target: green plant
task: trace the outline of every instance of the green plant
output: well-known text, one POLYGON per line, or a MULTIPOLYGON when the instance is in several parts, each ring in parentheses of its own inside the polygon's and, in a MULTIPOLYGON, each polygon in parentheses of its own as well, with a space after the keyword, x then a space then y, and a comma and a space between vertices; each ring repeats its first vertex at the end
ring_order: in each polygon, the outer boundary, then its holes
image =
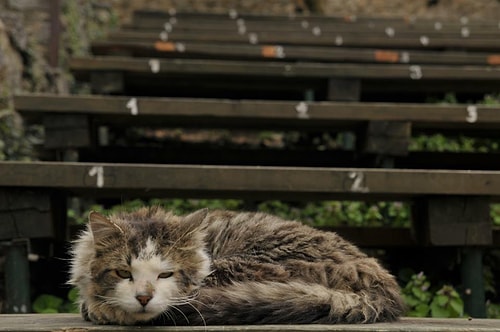
POLYGON ((417 317, 442 317, 451 318, 462 317, 464 308, 463 302, 457 291, 451 285, 445 285, 435 292, 431 291, 431 284, 423 272, 421 272, 412 276, 407 284, 402 290, 402 296, 408 307, 408 316, 417 317))
POLYGON ((444 285, 441 289, 436 292, 434 296, 430 305, 431 313, 431 317, 454 318, 462 317, 464 308, 463 302, 459 294, 453 287, 448 285, 444 285))
POLYGON ((487 302, 487 318, 498 319, 500 319, 500 304, 490 303, 492 302, 487 302))
POLYGON ((422 271, 421 273, 413 275, 410 280, 407 284, 402 290, 402 296, 409 309, 407 313, 408 316, 417 317, 427 317, 431 309, 429 304, 433 294, 429 291, 430 283, 422 271))
POLYGON ((66 299, 52 295, 48 294, 42 294, 37 297, 34 301, 32 306, 34 312, 39 313, 78 313, 78 308, 76 303, 78 296, 78 292, 76 288, 72 288, 68 293, 66 299))

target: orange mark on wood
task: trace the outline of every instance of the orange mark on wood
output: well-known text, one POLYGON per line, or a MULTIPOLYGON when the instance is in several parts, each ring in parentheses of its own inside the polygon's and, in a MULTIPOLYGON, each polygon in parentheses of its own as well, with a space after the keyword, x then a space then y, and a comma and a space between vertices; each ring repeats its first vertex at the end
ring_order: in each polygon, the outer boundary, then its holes
POLYGON ((273 57, 273 58, 277 57, 277 50, 276 46, 262 46, 261 51, 262 56, 265 57, 273 57))
POLYGON ((172 52, 176 50, 175 44, 171 42, 166 42, 159 41, 155 42, 154 46, 156 50, 164 52, 172 52))
POLYGON ((487 63, 491 65, 500 65, 500 54, 496 55, 491 55, 487 57, 487 63))
POLYGON ((396 63, 399 61, 399 54, 398 52, 390 51, 376 50, 374 53, 375 61, 379 62, 383 62, 396 63))

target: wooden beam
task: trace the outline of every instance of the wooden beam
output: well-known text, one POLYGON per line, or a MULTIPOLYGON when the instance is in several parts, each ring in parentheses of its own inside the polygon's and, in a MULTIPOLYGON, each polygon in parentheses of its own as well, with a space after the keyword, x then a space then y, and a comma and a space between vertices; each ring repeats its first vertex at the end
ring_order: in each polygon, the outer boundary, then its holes
POLYGON ((205 197, 209 196, 228 197, 251 197, 267 198, 322 199, 343 197, 343 199, 386 199, 390 197, 400 199, 430 195, 456 195, 500 197, 500 172, 495 171, 371 169, 343 168, 276 167, 177 165, 110 164, 100 163, 39 162, 0 162, 0 186, 5 187, 49 188, 78 193, 85 193, 95 196, 122 197, 127 191, 136 196, 167 195, 177 197, 205 197))
POLYGON ((265 45, 271 44, 278 45, 289 45, 343 47, 362 47, 396 49, 414 49, 427 50, 460 49, 471 51, 482 51, 495 52, 500 50, 498 43, 498 36, 489 36, 474 38, 464 38, 457 34, 455 38, 448 36, 431 36, 419 35, 396 37, 389 37, 381 33, 374 36, 364 32, 326 32, 316 36, 309 31, 300 31, 293 33, 284 33, 280 31, 264 31, 247 34, 239 34, 236 30, 231 33, 222 33, 216 30, 177 30, 167 33, 160 30, 156 32, 146 32, 131 30, 121 30, 109 33, 107 38, 111 40, 127 41, 155 42, 160 40, 180 43, 193 41, 206 42, 254 44, 265 45))
POLYGON ((56 149, 80 147, 89 147, 92 142, 92 135, 88 116, 83 114, 74 114, 69 113, 65 114, 47 114, 43 115, 43 124, 45 128, 45 140, 44 144, 46 149, 56 149))
POLYGON ((248 59, 261 59, 291 61, 304 60, 326 62, 392 63, 436 64, 449 65, 498 65, 500 54, 490 53, 447 51, 448 52, 424 50, 420 51, 414 50, 400 50, 366 49, 342 47, 340 48, 309 46, 283 45, 255 45, 244 43, 223 43, 192 41, 175 42, 171 41, 163 42, 164 41, 145 42, 141 40, 133 41, 110 40, 94 41, 91 46, 93 55, 125 55, 138 57, 181 58, 211 58, 243 60, 248 59))
POLYGON ((411 123, 409 122, 396 121, 392 122, 384 121, 370 121, 367 126, 366 130, 360 135, 358 144, 363 152, 391 156, 403 156, 408 154, 408 147, 410 143, 411 133, 411 123))
POLYGON ((419 31, 422 29, 437 31, 444 31, 455 30, 465 26, 475 29, 490 29, 495 32, 499 26, 497 20, 473 19, 466 18, 458 19, 430 19, 419 17, 395 17, 377 16, 371 15, 367 16, 361 15, 343 16, 327 15, 302 15, 298 14, 284 15, 268 15, 262 14, 240 13, 234 10, 223 13, 175 12, 170 13, 158 11, 139 10, 134 12, 133 19, 134 26, 139 27, 162 27, 166 23, 170 23, 174 25, 195 24, 206 23, 217 24, 222 28, 231 28, 238 24, 238 19, 241 19, 245 25, 254 23, 264 24, 272 24, 275 26, 294 26, 299 25, 303 30, 315 25, 326 26, 332 25, 335 26, 343 25, 353 29, 360 28, 373 30, 379 27, 385 27, 389 26, 400 27, 419 31), (307 21, 307 26, 303 23, 307 21))
POLYGON ((115 331, 132 331, 155 332, 159 329, 180 332, 220 332, 235 331, 258 332, 275 332, 279 331, 292 332, 342 331, 351 332, 356 332, 376 330, 390 332, 399 332, 403 331, 412 332, 422 331, 451 332, 466 332, 477 330, 488 332, 498 331, 500 324, 498 320, 492 319, 469 319, 465 318, 451 319, 429 318, 402 318, 399 322, 368 324, 358 324, 346 325, 342 324, 324 325, 268 325, 224 326, 174 327, 132 326, 95 325, 85 321, 77 314, 35 314, 27 315, 14 314, 10 315, 0 315, 1 324, 0 331, 9 331, 16 332, 27 331, 42 332, 75 330, 108 332, 115 331))
POLYGON ((54 225, 52 220, 53 214, 52 210, 53 206, 49 193, 32 189, 25 190, 0 188, 0 240, 39 238, 49 238, 55 235, 54 225))
POLYGON ((432 131, 453 130, 477 134, 497 133, 500 122, 500 106, 490 105, 383 103, 327 102, 272 101, 256 100, 196 99, 138 97, 126 97, 89 95, 85 96, 80 95, 66 96, 47 94, 21 94, 14 97, 15 108, 29 121, 39 122, 45 114, 62 115, 73 115, 77 114, 88 115, 95 121, 101 122, 133 125, 144 124, 168 127, 179 126, 249 128, 285 128, 303 130, 309 128, 331 130, 340 127, 346 129, 358 128, 370 121, 411 122, 413 131, 426 130, 432 131), (306 116, 302 116, 298 109, 304 108, 306 116))
POLYGON ((418 80, 450 80, 454 81, 469 80, 486 80, 497 81, 500 76, 500 68, 487 66, 465 66, 458 69, 454 66, 416 66, 396 64, 373 65, 367 64, 339 64, 317 63, 295 63, 291 64, 276 62, 236 61, 210 60, 172 59, 144 59, 120 57, 80 57, 70 59, 70 69, 76 73, 87 73, 101 71, 114 72, 119 71, 124 72, 149 74, 153 77, 160 74, 207 75, 238 75, 254 77, 260 76, 265 77, 272 76, 289 78, 293 77, 300 78, 329 78, 333 77, 346 78, 375 79, 389 79, 418 80))
POLYGON ((487 197, 447 196, 431 196, 418 201, 416 208, 414 209, 415 215, 415 221, 414 225, 419 229, 423 228, 425 240, 432 246, 486 246, 492 244, 492 224, 490 216, 490 202, 487 197))

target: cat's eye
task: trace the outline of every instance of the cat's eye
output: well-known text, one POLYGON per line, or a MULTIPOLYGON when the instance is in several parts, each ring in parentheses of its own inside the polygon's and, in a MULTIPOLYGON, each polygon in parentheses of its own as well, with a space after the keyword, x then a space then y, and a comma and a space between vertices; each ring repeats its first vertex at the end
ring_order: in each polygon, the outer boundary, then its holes
POLYGON ((169 271, 171 272, 164 272, 159 274, 158 277, 159 279, 163 279, 170 278, 173 274, 173 272, 169 271))
POLYGON ((122 270, 118 269, 119 270, 115 270, 116 275, 121 278, 126 279, 131 279, 132 277, 132 276, 131 272, 126 270, 122 270))

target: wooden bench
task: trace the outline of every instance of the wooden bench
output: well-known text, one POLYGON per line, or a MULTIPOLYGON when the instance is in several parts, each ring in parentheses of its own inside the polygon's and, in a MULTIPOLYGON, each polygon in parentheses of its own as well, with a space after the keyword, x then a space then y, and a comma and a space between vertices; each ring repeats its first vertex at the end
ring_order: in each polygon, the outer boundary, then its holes
POLYGON ((462 67, 429 65, 373 64, 285 63, 266 61, 239 61, 217 60, 131 58, 130 57, 91 57, 70 59, 70 67, 78 79, 90 81, 94 93, 178 96, 251 98, 268 97, 276 99, 356 100, 369 97, 388 100, 394 100, 396 93, 400 97, 405 96, 426 95, 430 92, 485 93, 497 90, 500 67, 484 66, 466 66, 462 67))
POLYGON ((203 42, 278 45, 286 46, 291 45, 326 46, 335 48, 344 47, 354 47, 421 50, 457 50, 498 52, 500 48, 498 44, 498 36, 480 36, 476 38, 463 38, 457 34, 447 35, 429 36, 417 34, 404 35, 396 37, 389 37, 381 33, 371 36, 365 32, 323 32, 315 37, 311 32, 305 31, 294 32, 288 34, 281 31, 264 31, 242 34, 236 30, 226 33, 216 30, 174 30, 168 33, 164 31, 150 32, 146 31, 126 30, 110 32, 108 38, 112 40, 125 41, 157 41, 190 42, 194 41, 203 42))
MULTIPOLYGON (((500 171, 461 171, 331 168, 272 167, 177 165, 114 164, 54 162, 0 162, 0 178, 1 198, 7 202, 13 201, 13 192, 20 201, 35 190, 39 198, 50 203, 49 208, 53 215, 60 215, 57 211, 64 210, 64 204, 58 204, 55 198, 63 203, 65 197, 78 196, 117 198, 123 199, 142 197, 202 197, 301 200, 341 199, 356 200, 363 199, 386 200, 393 198, 414 201, 413 233, 417 242, 422 245, 443 246, 457 246, 463 248, 464 280, 465 287, 473 290, 465 299, 470 313, 481 312, 484 301, 484 290, 481 281, 482 270, 474 267, 481 266, 481 247, 493 245, 494 234, 489 215, 490 200, 500 197, 500 171), (474 307, 469 303, 480 303, 474 307)), ((9 225, 2 224, 2 228, 22 229, 22 222, 27 214, 37 215, 38 211, 32 207, 26 207, 22 210, 13 211, 8 208, 2 212, 13 224, 9 225)), ((54 232, 64 232, 65 224, 63 219, 62 223, 53 225, 54 232)), ((18 272, 17 283, 27 280, 26 274, 18 272)), ((16 258, 18 265, 27 265, 20 253, 16 258)), ((15 271, 7 270, 6 275, 12 275, 15 271)))
POLYGON ((343 100, 394 100, 394 93, 401 94, 401 99, 409 99, 409 95, 423 99, 431 93, 455 92, 471 94, 497 91, 500 57, 497 41, 500 35, 497 21, 471 22, 465 19, 457 23, 420 20, 388 19, 359 20, 325 17, 283 17, 247 15, 241 16, 232 10, 228 15, 189 13, 158 13, 137 11, 131 26, 109 34, 108 39, 92 43, 93 58, 73 59, 70 66, 80 80, 90 80, 94 93, 143 94, 151 95, 272 99, 343 100), (141 59, 123 59, 112 55, 135 56, 141 59))
POLYGON ((133 23, 123 31, 111 35, 113 40, 118 39, 129 40, 138 38, 142 40, 151 39, 169 40, 183 42, 196 40, 200 41, 239 42, 255 44, 304 45, 327 45, 337 47, 365 47, 442 49, 446 48, 499 50, 496 41, 500 35, 497 21, 470 22, 466 17, 459 22, 433 20, 390 18, 372 18, 360 19, 356 18, 309 16, 295 16, 291 17, 246 15, 240 15, 233 10, 226 15, 191 13, 150 13, 138 10, 134 15, 133 23), (141 31, 150 32, 150 36, 135 34, 141 31))
MULTIPOLYGON (((372 142, 393 123, 403 134, 388 141, 406 140, 411 127, 432 131, 443 126, 450 130, 492 132, 497 125, 497 108, 474 105, 428 106, 405 104, 320 103, 312 100, 357 100, 370 94, 382 100, 395 100, 394 93, 409 90, 425 95, 430 91, 480 93, 497 90, 500 70, 491 63, 471 66, 405 64, 295 63, 277 61, 250 61, 191 59, 131 58, 105 56, 72 59, 70 65, 78 79, 90 81, 93 91, 105 94, 129 94, 128 98, 99 96, 59 97, 40 95, 16 97, 16 107, 30 120, 44 122, 47 129, 47 147, 58 149, 88 147, 95 143, 95 126, 100 124, 143 125, 159 125, 159 119, 168 119, 170 125, 194 125, 198 120, 206 126, 220 126, 298 128, 307 130, 341 128, 361 129, 372 142), (248 101, 191 99, 201 96, 242 98, 296 99, 296 101, 248 101), (141 98, 140 95, 186 96, 190 99, 141 98)), ((462 248, 464 271, 464 286, 473 290, 465 299, 470 314, 484 315, 484 290, 481 281, 481 248, 500 245, 500 236, 489 220, 489 204, 500 196, 500 173, 496 171, 431 170, 271 166, 117 164, 98 162, 93 154, 86 163, 58 162, 0 162, 0 206, 8 223, 0 224, 5 240, 45 236, 61 237, 65 230, 65 201, 69 196, 117 199, 144 197, 185 197, 310 200, 332 199, 367 200, 392 199, 413 201, 414 221, 411 229, 396 229, 385 232, 384 238, 372 238, 382 233, 373 230, 353 229, 338 230, 348 238, 364 240, 367 246, 429 246, 462 248), (13 210, 10 206, 12 200, 29 203, 13 210), (33 234, 25 230, 36 223, 38 228, 33 234)), ((13 285, 12 276, 20 275, 17 288, 28 288, 27 272, 8 267, 9 285, 13 285)), ((22 245, 8 249, 15 262, 26 267, 25 254, 22 245)), ((473 41, 484 47, 476 38, 463 39, 462 45, 473 41)), ((387 137, 378 143, 381 148, 388 143, 387 137)), ((171 47, 168 40, 159 46, 171 47)), ((495 35, 494 30, 484 34, 495 35)))
POLYGON ((137 36, 137 40, 133 38, 121 38, 115 35, 108 39, 93 42, 91 48, 93 55, 121 55, 137 57, 168 58, 195 58, 210 59, 214 58, 243 60, 248 59, 258 60, 267 59, 286 62, 303 60, 325 62, 376 63, 399 63, 422 64, 462 65, 500 65, 500 54, 492 52, 425 51, 411 50, 394 50, 370 48, 340 48, 294 45, 256 45, 240 43, 227 43, 178 39, 170 41, 152 40, 146 36, 137 36))
POLYGON ((500 331, 500 321, 492 319, 439 319, 417 318, 403 318, 397 323, 381 323, 366 325, 299 325, 227 326, 173 327, 133 326, 92 325, 88 322, 84 322, 80 316, 75 314, 56 314, 18 315, 12 314, 10 315, 0 315, 1 326, 0 331, 10 331, 14 332, 29 331, 37 332, 70 331, 98 331, 102 332, 113 331, 137 331, 148 332, 165 331, 221 332, 232 331, 265 332, 285 331, 294 332, 333 331, 359 332, 364 331, 411 332, 433 331, 440 332, 467 332, 477 330, 485 332, 500 331))
POLYGON ((0 187, 4 188, 4 199, 8 199, 11 189, 44 192, 50 196, 55 193, 60 196, 85 196, 106 198, 167 197, 186 197, 197 198, 204 197, 256 199, 312 200, 333 199, 358 200, 412 200, 418 202, 417 210, 429 212, 416 215, 415 228, 429 229, 420 233, 421 244, 444 245, 492 245, 492 224, 489 219, 489 202, 500 195, 500 171, 418 170, 337 168, 271 167, 259 166, 158 165, 51 162, 1 162, 0 167, 0 187), (463 212, 464 206, 473 213, 463 212), (453 214, 454 209, 459 210, 459 215, 453 214))
MULTIPOLYGON (((97 145, 98 128, 103 125, 120 128, 143 126, 170 128, 218 128, 274 130, 321 131, 333 133, 341 131, 351 131, 357 134, 358 147, 356 151, 365 154, 392 156, 409 156, 408 146, 412 134, 444 132, 483 137, 495 137, 500 124, 500 106, 470 105, 323 102, 229 100, 102 96, 65 96, 45 94, 26 94, 14 96, 15 109, 21 113, 28 123, 43 124, 45 128, 45 148, 60 151, 67 149, 86 149, 87 160, 100 160, 107 155, 109 160, 123 160, 128 155, 133 155, 134 159, 149 160, 148 155, 169 156, 173 154, 156 153, 154 149, 136 149, 132 146, 112 152, 111 147, 107 148, 97 145)), ((279 161, 293 165, 300 164, 301 160, 309 161, 309 165, 320 165, 329 166, 355 165, 355 155, 342 152, 333 155, 335 151, 324 152, 307 150, 296 153, 288 151, 246 151, 239 153, 230 149, 215 150, 209 149, 211 157, 204 161, 203 157, 190 160, 195 163, 210 163, 221 164, 223 160, 230 163, 256 163, 267 164, 279 161)), ((411 169, 412 162, 423 168, 426 161, 438 169, 439 161, 448 163, 441 165, 466 165, 468 169, 481 166, 487 169, 499 164, 488 156, 488 162, 478 163, 482 156, 476 155, 475 163, 467 163, 467 155, 448 155, 444 157, 420 154, 422 158, 414 157, 410 163, 401 158, 396 163, 411 169)), ((201 153, 202 147, 197 151, 184 146, 174 156, 187 156, 202 156, 207 157, 207 153, 201 153)), ((162 159, 171 163, 181 163, 183 158, 162 159)), ((368 162, 370 158, 360 157, 357 165, 368 162)))

